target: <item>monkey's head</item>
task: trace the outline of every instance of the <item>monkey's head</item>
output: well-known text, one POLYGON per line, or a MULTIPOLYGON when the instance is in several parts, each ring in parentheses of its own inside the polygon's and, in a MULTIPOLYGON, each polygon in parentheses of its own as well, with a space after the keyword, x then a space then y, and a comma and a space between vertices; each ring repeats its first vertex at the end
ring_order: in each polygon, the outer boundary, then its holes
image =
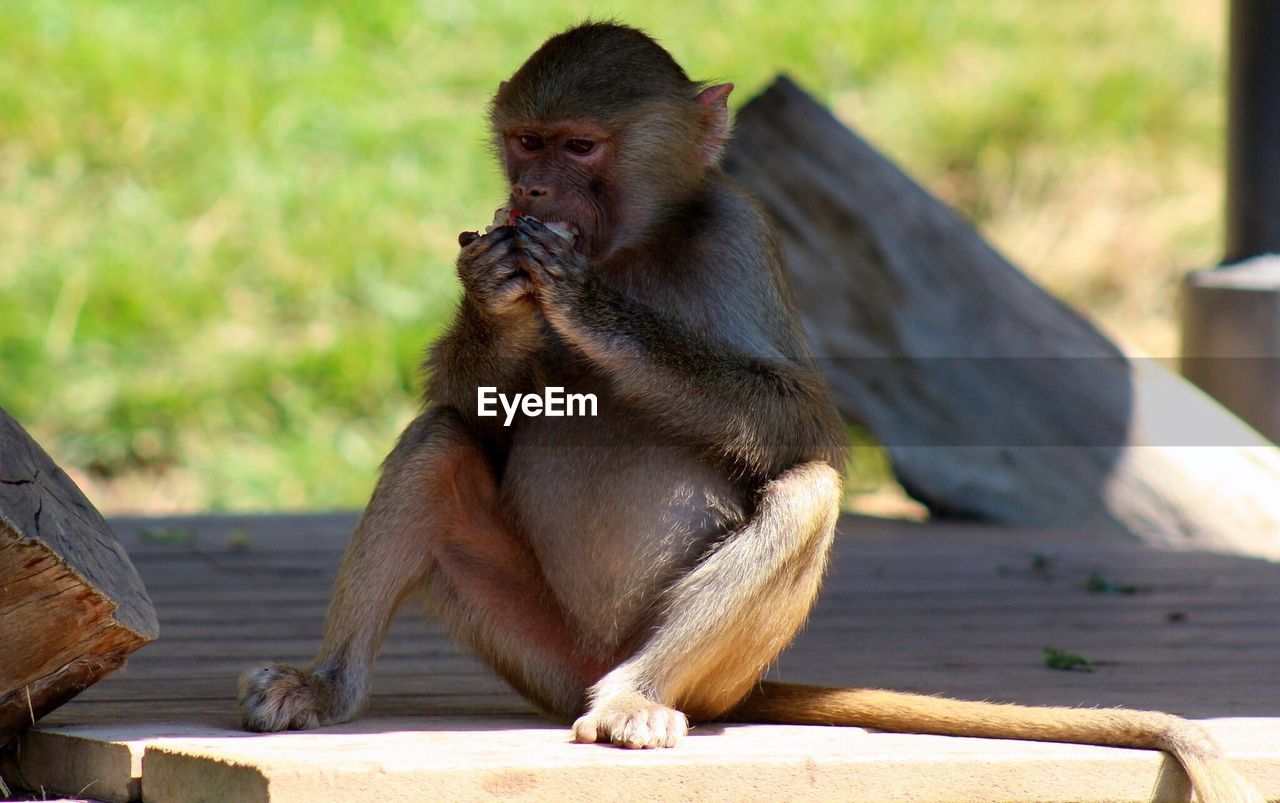
POLYGON ((652 224, 665 210, 692 196, 703 184, 706 174, 718 161, 729 130, 728 98, 732 84, 708 86, 691 81, 671 55, 650 37, 635 29, 611 23, 586 23, 550 38, 499 89, 492 102, 490 120, 497 150, 510 187, 509 206, 546 221, 564 221, 576 230, 575 248, 589 256, 601 258, 617 249, 641 242, 652 224))

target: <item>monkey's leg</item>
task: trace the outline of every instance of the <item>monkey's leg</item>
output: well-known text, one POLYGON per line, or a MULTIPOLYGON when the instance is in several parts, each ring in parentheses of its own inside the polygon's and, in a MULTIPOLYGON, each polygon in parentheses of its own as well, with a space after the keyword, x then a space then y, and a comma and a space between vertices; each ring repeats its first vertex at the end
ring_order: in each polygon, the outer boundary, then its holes
POLYGON ((591 690, 591 707, 574 725, 574 738, 585 743, 605 739, 626 747, 672 746, 687 730, 686 714, 696 720, 712 719, 732 707, 752 688, 772 660, 788 645, 808 615, 817 594, 838 515, 841 483, 838 473, 824 462, 811 462, 790 469, 766 486, 752 519, 664 592, 655 632, 639 651, 605 676, 591 690))
POLYGON ((240 680, 240 700, 244 727, 257 731, 307 728, 346 721, 356 716, 367 698, 373 664, 395 610, 409 593, 425 589, 429 604, 459 640, 473 647, 530 699, 567 720, 580 711, 586 689, 606 668, 578 654, 560 610, 547 590, 536 561, 505 521, 493 473, 480 449, 453 410, 437 409, 425 413, 409 426, 386 461, 374 494, 344 554, 327 617, 323 643, 315 660, 304 670, 278 663, 248 671, 240 680))
POLYGON ((574 724, 575 739, 588 742, 606 738, 626 747, 670 746, 686 731, 685 713, 696 721, 717 718, 729 712, 735 721, 801 724, 845 724, 900 732, 1025 739, 1159 749, 1178 757, 1200 801, 1262 803, 1263 799, 1225 759, 1211 737, 1196 724, 1159 712, 1030 707, 961 701, 871 689, 836 689, 757 681, 767 665, 785 647, 806 616, 817 589, 833 531, 838 504, 839 478, 825 464, 811 463, 789 470, 768 486, 752 520, 667 591, 655 634, 639 651, 591 688, 591 709, 574 724))

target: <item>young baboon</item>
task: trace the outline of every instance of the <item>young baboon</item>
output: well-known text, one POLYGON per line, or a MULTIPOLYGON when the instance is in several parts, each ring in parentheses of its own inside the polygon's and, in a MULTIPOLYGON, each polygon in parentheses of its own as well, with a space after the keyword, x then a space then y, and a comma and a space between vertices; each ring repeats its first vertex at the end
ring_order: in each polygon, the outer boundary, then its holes
POLYGON ((341 564, 320 653, 306 670, 278 664, 249 671, 240 681, 244 725, 259 732, 312 727, 351 720, 367 699, 371 668, 393 613, 409 591, 423 593, 432 614, 531 701, 572 726, 575 739, 637 748, 674 746, 694 719, 860 725, 896 731, 1076 742, 1160 749, 1177 755, 1203 800, 1258 800, 1199 727, 1162 713, 1003 706, 873 690, 833 689, 761 682, 760 677, 805 621, 819 587, 838 515, 845 448, 842 426, 798 322, 774 234, 759 208, 717 167, 729 129, 729 86, 694 83, 664 49, 637 29, 591 22, 552 37, 497 92, 489 114, 513 213, 486 234, 463 233, 457 267, 465 292, 451 330, 431 349, 426 410, 410 424, 394 448, 341 564), (595 418, 521 416, 511 425, 477 414, 477 388, 531 393, 552 385, 599 397, 595 418))

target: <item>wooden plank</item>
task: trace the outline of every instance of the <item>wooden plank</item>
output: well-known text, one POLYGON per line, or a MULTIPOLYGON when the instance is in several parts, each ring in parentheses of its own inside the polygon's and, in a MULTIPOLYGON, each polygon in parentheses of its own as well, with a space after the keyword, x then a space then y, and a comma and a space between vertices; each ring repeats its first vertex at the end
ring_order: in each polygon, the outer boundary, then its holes
MULTIPOLYGON (((353 728, 311 737, 313 749, 301 752, 280 735, 253 740, 208 738, 165 741, 147 748, 143 790, 149 801, 185 800, 192 789, 215 790, 223 799, 344 801, 376 795, 384 799, 420 799, 426 789, 456 799, 518 798, 524 800, 633 799, 660 801, 707 800, 775 801, 779 799, 869 801, 947 800, 980 802, 1045 800, 1116 801, 1174 800, 1186 796, 1185 784, 1157 752, 876 733, 853 728, 729 725, 700 728, 676 750, 624 751, 567 743, 562 731, 513 720, 476 728, 476 721, 431 720, 368 721, 353 728)), ((1253 760, 1255 750, 1280 751, 1274 732, 1261 741, 1256 730, 1242 723, 1211 723, 1209 727, 1248 777, 1270 795, 1280 794, 1272 764, 1253 760)))
MULTIPOLYGON (((1269 562, 1219 555, 1154 552, 1084 536, 951 524, 908 526, 847 517, 829 581, 810 625, 774 668, 773 676, 793 681, 864 685, 1034 704, 1126 706, 1162 709, 1195 717, 1280 717, 1280 700, 1274 693, 1280 634, 1274 627, 1280 567, 1269 562), (1042 664, 1045 643, 1109 662, 1092 673, 1052 671, 1042 664), (1131 596, 1089 593, 1081 586, 1092 570, 1152 588, 1131 596), (1053 555, 1048 575, 1029 569, 1035 553, 1053 555), (1186 612, 1186 622, 1167 622, 1169 611, 1186 612)), ((235 677, 250 665, 269 659, 309 660, 319 640, 324 606, 342 545, 307 551, 296 533, 282 533, 287 548, 276 554, 269 534, 255 539, 248 552, 211 543, 211 556, 192 555, 185 546, 151 544, 136 562, 144 580, 166 579, 153 595, 166 637, 135 655, 130 665, 48 717, 45 734, 72 733, 76 727, 146 725, 132 746, 110 754, 110 778, 137 781, 130 764, 150 745, 165 745, 166 756, 197 760, 174 742, 175 724, 236 739, 235 677), (221 584, 226 566, 235 560, 254 564, 257 580, 228 591, 221 584), (290 570, 292 556, 319 570, 305 575, 290 570)), ((460 733, 484 731, 496 716, 532 712, 528 705, 409 608, 396 619, 378 666, 370 711, 372 716, 412 716, 405 728, 429 734, 442 714, 467 715, 460 733)), ((195 522, 201 532, 220 533, 227 525, 215 517, 195 522)), ((74 792, 90 778, 67 771, 63 791, 74 792)), ((280 743, 312 751, 295 733, 280 743)), ((262 533, 280 532, 280 524, 258 521, 262 533)), ((483 755, 499 761, 499 750, 491 746, 483 755)), ((565 739, 560 726, 551 726, 557 740, 565 739)))

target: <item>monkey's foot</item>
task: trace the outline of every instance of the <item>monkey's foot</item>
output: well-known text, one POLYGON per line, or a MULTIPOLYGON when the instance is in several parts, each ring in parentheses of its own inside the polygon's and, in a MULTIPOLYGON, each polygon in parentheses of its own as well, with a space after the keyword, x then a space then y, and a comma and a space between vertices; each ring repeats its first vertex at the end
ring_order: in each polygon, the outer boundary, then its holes
POLYGON ((607 740, 618 746, 633 749, 643 748, 672 747, 689 731, 687 717, 679 711, 651 701, 640 695, 632 693, 600 701, 574 723, 573 739, 581 744, 607 740))
POLYGON ((273 732, 288 729, 307 729, 345 721, 353 717, 355 706, 343 705, 340 692, 332 680, 316 673, 277 663, 247 671, 239 678, 239 699, 243 726, 246 730, 258 732, 273 732))

